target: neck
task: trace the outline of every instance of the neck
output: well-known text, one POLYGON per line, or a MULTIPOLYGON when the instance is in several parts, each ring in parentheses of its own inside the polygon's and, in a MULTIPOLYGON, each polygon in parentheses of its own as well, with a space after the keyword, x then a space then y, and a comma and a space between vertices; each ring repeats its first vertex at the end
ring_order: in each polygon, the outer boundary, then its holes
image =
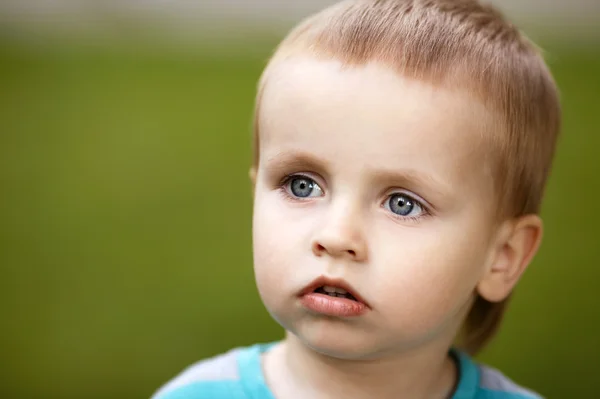
POLYGON ((285 399, 295 397, 325 398, 340 397, 356 399, 369 398, 410 398, 445 399, 451 397, 457 378, 456 366, 448 354, 449 345, 411 351, 370 360, 349 360, 333 358, 317 352, 300 342, 297 337, 288 333, 285 340, 271 351, 265 360, 265 370, 268 382, 278 399, 285 399))

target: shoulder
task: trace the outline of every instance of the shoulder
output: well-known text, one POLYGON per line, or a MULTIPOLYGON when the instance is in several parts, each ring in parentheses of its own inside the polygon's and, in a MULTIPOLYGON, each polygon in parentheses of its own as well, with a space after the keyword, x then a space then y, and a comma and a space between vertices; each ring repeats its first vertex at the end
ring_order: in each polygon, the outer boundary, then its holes
POLYGON ((530 390, 518 385, 497 369, 483 365, 478 365, 480 376, 480 393, 477 397, 477 399, 543 399, 542 396, 530 390))
POLYGON ((489 366, 474 361, 467 353, 455 350, 452 353, 458 361, 459 371, 460 376, 454 399, 543 399, 542 396, 530 390, 520 386, 498 370, 489 366))
POLYGON ((237 348, 224 353, 198 362, 190 366, 162 387, 153 395, 151 399, 197 399, 240 398, 244 397, 240 381, 238 362, 238 355, 249 349, 245 348, 237 348))

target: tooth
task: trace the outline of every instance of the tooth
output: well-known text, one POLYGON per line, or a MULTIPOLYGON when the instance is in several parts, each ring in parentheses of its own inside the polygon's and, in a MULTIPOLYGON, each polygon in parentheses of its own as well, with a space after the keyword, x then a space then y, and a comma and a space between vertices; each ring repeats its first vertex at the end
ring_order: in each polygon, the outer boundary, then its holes
POLYGON ((327 292, 328 293, 332 293, 336 292, 337 289, 335 287, 329 286, 323 286, 323 290, 327 292))
POLYGON ((342 294, 343 295, 347 294, 347 291, 341 288, 336 287, 335 290, 338 294, 342 294))

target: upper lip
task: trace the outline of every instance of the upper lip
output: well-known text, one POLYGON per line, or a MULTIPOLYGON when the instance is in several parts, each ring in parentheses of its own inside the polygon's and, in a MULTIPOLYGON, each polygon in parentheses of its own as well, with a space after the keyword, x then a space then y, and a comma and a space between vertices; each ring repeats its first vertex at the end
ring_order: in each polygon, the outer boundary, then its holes
POLYGON ((305 295, 312 292, 318 288, 324 286, 329 286, 341 288, 345 290, 350 294, 358 301, 364 303, 368 308, 369 306, 368 304, 349 283, 342 279, 331 278, 324 276, 320 276, 308 285, 301 291, 300 296, 305 295))

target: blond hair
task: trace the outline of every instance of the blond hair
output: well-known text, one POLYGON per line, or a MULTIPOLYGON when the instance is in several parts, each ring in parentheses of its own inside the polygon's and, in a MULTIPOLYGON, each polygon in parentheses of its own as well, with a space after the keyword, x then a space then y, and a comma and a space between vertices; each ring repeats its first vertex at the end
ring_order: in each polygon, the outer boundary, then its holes
MULTIPOLYGON (((472 0, 352 0, 339 3, 306 19, 290 32, 277 49, 271 61, 300 53, 322 58, 339 60, 348 66, 377 62, 392 68, 403 76, 471 92, 497 115, 498 134, 490 135, 490 153, 495 169, 495 184, 498 201, 498 218, 505 219, 539 212, 544 189, 551 165, 560 126, 560 106, 556 86, 539 50, 495 9, 472 0)), ((508 299, 494 304, 478 296, 463 325, 461 347, 471 353, 476 353, 491 339, 500 324, 508 299)), ((256 103, 254 135, 254 161, 251 173, 255 174, 259 156, 258 149, 259 133, 258 118, 261 96, 269 75, 268 65, 260 81, 256 103)))

